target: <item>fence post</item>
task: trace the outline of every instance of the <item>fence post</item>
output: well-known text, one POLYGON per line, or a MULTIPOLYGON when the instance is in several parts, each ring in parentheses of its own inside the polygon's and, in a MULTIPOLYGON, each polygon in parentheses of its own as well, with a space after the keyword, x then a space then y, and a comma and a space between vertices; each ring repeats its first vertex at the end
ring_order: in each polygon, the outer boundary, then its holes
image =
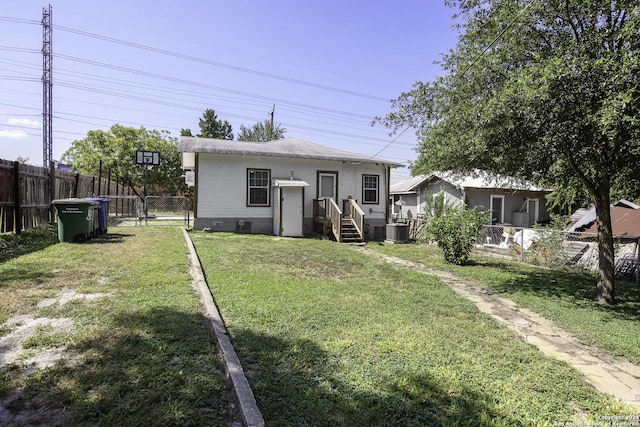
POLYGON ((524 237, 524 226, 521 230, 521 261, 524 262, 525 260, 525 256, 524 237))
POLYGON ((50 160, 49 171, 49 185, 50 183, 49 191, 50 189, 48 202, 49 204, 49 223, 55 223, 55 209, 52 203, 56 198, 56 185, 55 162, 50 160))
POLYGON ((102 175, 102 160, 100 160, 99 163, 99 169, 98 186, 98 190, 96 196, 99 196, 101 193, 102 175))
POLYGON ((20 187, 20 163, 16 160, 13 164, 13 183, 14 205, 14 212, 13 225, 15 234, 20 234, 22 230, 21 200, 20 187))
POLYGON ((80 176, 79 172, 76 172, 75 177, 75 184, 74 188, 73 197, 77 198, 78 196, 78 190, 79 186, 80 176))

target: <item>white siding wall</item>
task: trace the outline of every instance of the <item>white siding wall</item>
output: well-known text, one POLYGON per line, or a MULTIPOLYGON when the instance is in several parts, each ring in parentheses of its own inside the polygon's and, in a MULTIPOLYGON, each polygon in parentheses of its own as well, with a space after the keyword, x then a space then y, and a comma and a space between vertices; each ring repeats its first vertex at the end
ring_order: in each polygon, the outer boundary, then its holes
POLYGON ((247 168, 271 169, 271 178, 289 178, 293 169, 295 178, 305 181, 311 185, 305 188, 305 218, 313 218, 313 201, 317 196, 317 171, 338 171, 338 192, 339 204, 349 196, 357 200, 364 211, 367 219, 385 219, 387 198, 386 194, 387 182, 386 169, 383 165, 367 164, 353 164, 349 162, 294 159, 262 156, 238 155, 219 155, 200 153, 198 164, 197 193, 198 207, 197 213, 199 218, 273 218, 273 199, 270 207, 246 207, 247 168), (379 175, 379 204, 362 204, 362 178, 363 174, 379 175))

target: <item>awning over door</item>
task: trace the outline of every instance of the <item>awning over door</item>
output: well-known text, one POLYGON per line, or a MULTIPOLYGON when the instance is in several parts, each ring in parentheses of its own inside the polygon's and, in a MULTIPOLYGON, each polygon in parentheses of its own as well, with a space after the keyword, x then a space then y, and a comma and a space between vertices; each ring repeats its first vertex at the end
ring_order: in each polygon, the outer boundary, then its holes
POLYGON ((276 187, 306 187, 310 185, 307 182, 300 180, 285 178, 276 178, 274 179, 273 180, 273 186, 276 187))

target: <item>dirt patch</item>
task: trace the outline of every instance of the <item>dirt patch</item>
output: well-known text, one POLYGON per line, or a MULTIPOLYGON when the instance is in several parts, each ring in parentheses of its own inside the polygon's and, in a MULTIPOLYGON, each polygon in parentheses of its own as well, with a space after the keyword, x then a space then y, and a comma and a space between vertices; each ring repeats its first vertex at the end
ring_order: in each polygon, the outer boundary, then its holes
POLYGON ((25 341, 33 336, 38 332, 39 328, 46 327, 50 328, 55 332, 70 332, 73 328, 73 321, 69 318, 33 318, 29 316, 20 316, 10 319, 2 325, 4 327, 16 325, 10 333, 0 338, 0 369, 16 361, 23 350, 22 346, 25 341))
POLYGON ((49 307, 55 305, 64 305, 71 301, 80 300, 93 300, 109 296, 111 294, 105 293, 85 293, 78 293, 72 290, 65 288, 58 292, 58 293, 55 297, 42 300, 37 304, 38 308, 42 308, 49 307))
MULTIPOLYGON (((78 359, 76 355, 70 353, 66 347, 48 347, 35 350, 24 350, 23 344, 38 333, 51 334, 68 333, 73 331, 74 323, 71 318, 64 317, 60 318, 36 317, 29 315, 20 315, 9 319, 4 323, 0 327, 11 331, 0 338, 0 369, 10 368, 11 375, 15 379, 32 375, 40 370, 60 364, 69 367, 75 366, 78 359)), ((41 396, 33 395, 27 395, 20 390, 16 390, 0 400, 0 425, 62 425, 71 415, 68 410, 48 407, 41 396)), ((56 305, 60 306, 76 300, 88 301, 110 296, 106 293, 82 294, 65 288, 58 292, 55 297, 42 300, 37 304, 37 308, 44 308, 56 305)))

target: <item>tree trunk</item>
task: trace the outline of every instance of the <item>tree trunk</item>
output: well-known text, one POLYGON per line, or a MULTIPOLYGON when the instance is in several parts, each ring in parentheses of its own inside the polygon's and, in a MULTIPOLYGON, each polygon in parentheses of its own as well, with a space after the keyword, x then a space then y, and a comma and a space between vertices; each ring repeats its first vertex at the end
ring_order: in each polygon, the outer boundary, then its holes
POLYGON ((609 305, 615 304, 614 277, 615 265, 613 236, 611 219, 609 190, 601 191, 599 195, 594 195, 597 219, 598 249, 599 256, 597 288, 597 301, 609 305))

